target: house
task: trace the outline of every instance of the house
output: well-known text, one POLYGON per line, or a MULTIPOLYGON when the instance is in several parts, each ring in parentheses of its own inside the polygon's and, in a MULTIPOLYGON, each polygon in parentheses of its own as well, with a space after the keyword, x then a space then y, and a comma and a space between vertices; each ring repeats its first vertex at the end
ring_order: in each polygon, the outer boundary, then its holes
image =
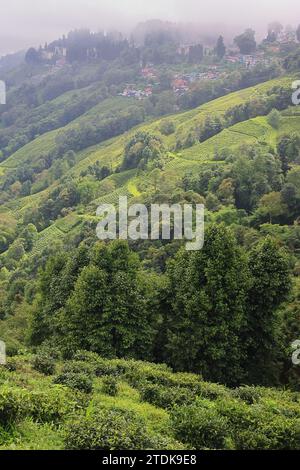
POLYGON ((67 55, 67 48, 58 46, 55 46, 54 50, 54 54, 55 56, 66 57, 67 55))
POLYGON ((182 94, 187 91, 189 90, 189 82, 186 80, 182 78, 175 78, 172 82, 172 86, 174 93, 178 94, 182 94))
POLYGON ((240 57, 237 55, 228 55, 230 56, 226 56, 225 60, 228 62, 233 63, 239 63, 240 61, 240 57))
POLYGON ((128 98, 134 98, 140 100, 144 99, 152 95, 153 93, 153 89, 151 85, 147 86, 144 90, 140 89, 136 89, 134 84, 128 84, 121 94, 120 92, 119 95, 128 98))
POLYGON ((285 31, 280 33, 278 36, 278 42, 282 44, 288 44, 286 43, 296 42, 296 32, 292 30, 288 30, 290 31, 285 31))
POLYGON ((173 89, 181 89, 188 88, 188 81, 182 78, 175 78, 177 79, 173 80, 172 85, 173 89))
POLYGON ((153 92, 153 90, 152 86, 149 86, 145 88, 144 93, 146 97, 152 96, 153 92))
POLYGON ((141 73, 144 79, 149 79, 147 80, 155 79, 157 76, 156 71, 151 67, 146 67, 141 70, 141 73))
POLYGON ((42 52, 42 59, 46 60, 47 61, 51 61, 53 59, 54 55, 54 53, 50 51, 44 50, 42 52))

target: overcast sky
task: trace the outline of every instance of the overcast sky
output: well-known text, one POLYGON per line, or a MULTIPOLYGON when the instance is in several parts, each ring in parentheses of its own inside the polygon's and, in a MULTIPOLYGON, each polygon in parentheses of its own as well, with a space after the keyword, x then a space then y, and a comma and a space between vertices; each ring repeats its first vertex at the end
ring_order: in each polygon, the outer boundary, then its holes
POLYGON ((278 20, 285 24, 300 24, 300 0, 0 0, 0 54, 11 52, 47 41, 52 40, 74 28, 87 27, 95 31, 102 29, 129 29, 136 23, 143 20, 157 18, 173 21, 207 23, 225 23, 229 25, 254 26, 261 31, 271 21, 278 20))

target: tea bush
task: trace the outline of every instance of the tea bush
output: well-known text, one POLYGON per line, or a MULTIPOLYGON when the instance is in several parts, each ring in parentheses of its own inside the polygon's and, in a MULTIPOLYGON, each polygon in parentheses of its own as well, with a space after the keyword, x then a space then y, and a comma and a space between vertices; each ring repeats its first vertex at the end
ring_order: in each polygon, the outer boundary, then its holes
POLYGON ((116 378, 112 376, 106 376, 108 377, 104 377, 102 384, 102 392, 106 394, 113 397, 117 396, 118 392, 118 382, 116 378))
POLYGON ((262 395, 261 394, 257 387, 249 386, 243 386, 233 390, 232 395, 234 397, 239 398, 248 404, 252 405, 253 404, 259 401, 262 395))
POLYGON ((36 421, 42 423, 46 423, 59 422, 63 419, 70 413, 79 408, 79 402, 73 394, 73 392, 59 385, 51 386, 47 391, 32 392, 28 398, 27 413, 29 415, 36 421))
POLYGON ((65 443, 66 449, 73 450, 139 450, 151 448, 151 438, 142 419, 136 414, 132 412, 116 409, 101 409, 91 416, 83 418, 70 424, 68 428, 65 443))
POLYGON ((95 368, 96 366, 92 363, 87 363, 83 361, 73 360, 65 363, 62 370, 63 373, 85 374, 91 376, 95 375, 95 368))
POLYGON ((29 399, 29 392, 22 389, 4 385, 5 386, 0 387, 0 425, 5 426, 13 423, 21 419, 26 413, 27 409, 26 405, 29 399))
POLYGON ((55 371, 55 361, 51 356, 44 353, 44 354, 41 353, 36 355, 33 360, 33 368, 37 371, 47 376, 49 376, 54 375, 55 371))
POLYGON ((79 373, 67 372, 59 375, 54 379, 54 383, 64 385, 72 389, 78 390, 87 393, 91 393, 93 388, 93 382, 90 376, 83 373, 79 373))
POLYGON ((224 449, 228 447, 228 443, 230 440, 230 430, 228 420, 219 414, 212 408, 207 408, 197 405, 190 405, 175 408, 171 413, 171 420, 172 426, 175 436, 175 438, 186 444, 189 444, 193 446, 197 449, 224 449))
POLYGON ((191 404, 195 398, 195 394, 191 390, 187 388, 174 387, 168 388, 153 384, 146 384, 141 389, 141 396, 142 400, 146 401, 158 407, 164 408, 166 409, 174 407, 176 405, 191 404))

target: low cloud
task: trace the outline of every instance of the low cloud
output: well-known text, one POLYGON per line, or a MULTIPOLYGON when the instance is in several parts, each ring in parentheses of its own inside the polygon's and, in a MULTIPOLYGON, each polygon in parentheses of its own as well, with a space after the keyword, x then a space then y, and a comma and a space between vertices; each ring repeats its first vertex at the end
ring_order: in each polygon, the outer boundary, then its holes
POLYGON ((87 27, 95 31, 102 29, 118 29, 127 32, 138 22, 153 18, 160 18, 166 20, 180 22, 195 22, 201 24, 225 24, 229 27, 255 27, 261 35, 268 23, 274 20, 278 20, 285 24, 295 24, 300 22, 299 7, 299 0, 287 0, 283 2, 275 2, 271 0, 262 0, 255 2, 236 0, 152 0, 148 2, 139 0, 7 0, 0 15, 0 54, 12 52, 18 49, 25 49, 29 46, 52 40, 74 28, 87 27))

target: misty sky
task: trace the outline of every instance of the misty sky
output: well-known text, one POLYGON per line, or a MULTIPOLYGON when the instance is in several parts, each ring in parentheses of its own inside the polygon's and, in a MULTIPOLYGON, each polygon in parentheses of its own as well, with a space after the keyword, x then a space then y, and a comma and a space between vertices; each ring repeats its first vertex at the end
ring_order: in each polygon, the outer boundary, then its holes
POLYGON ((102 29, 119 29, 125 31, 134 26, 136 22, 156 18, 180 22, 215 23, 224 23, 230 26, 242 25, 240 27, 255 26, 261 33, 270 21, 278 20, 285 24, 295 25, 300 23, 300 4, 299 0, 170 0, 0 0, 1 9, 0 16, 0 54, 11 52, 41 43, 52 40, 74 28, 87 27, 94 31, 102 29))

